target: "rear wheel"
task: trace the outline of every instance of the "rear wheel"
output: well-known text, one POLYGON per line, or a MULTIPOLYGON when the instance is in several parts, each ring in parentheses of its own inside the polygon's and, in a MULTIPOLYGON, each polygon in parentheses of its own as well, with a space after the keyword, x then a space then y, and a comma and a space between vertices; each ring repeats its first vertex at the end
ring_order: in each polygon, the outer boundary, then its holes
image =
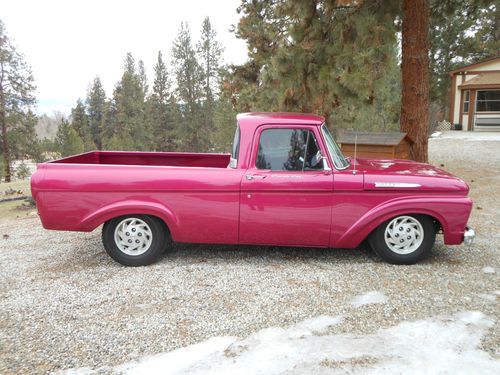
POLYGON ((166 248, 169 242, 168 233, 163 223, 157 218, 145 215, 130 215, 112 219, 105 223, 102 233, 102 239, 106 252, 116 261, 127 266, 142 266, 152 264, 159 258, 166 248))
POLYGON ((435 240, 436 231, 434 222, 430 217, 423 215, 402 215, 389 220, 380 225, 370 236, 369 242, 374 251, 384 260, 393 264, 414 264, 429 255, 435 240))

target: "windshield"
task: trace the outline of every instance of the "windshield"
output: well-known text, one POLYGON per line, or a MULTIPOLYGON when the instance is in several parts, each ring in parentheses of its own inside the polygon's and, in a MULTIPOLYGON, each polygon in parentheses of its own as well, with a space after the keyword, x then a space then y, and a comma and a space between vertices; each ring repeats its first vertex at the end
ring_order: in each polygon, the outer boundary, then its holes
POLYGON ((326 126, 323 124, 321 128, 325 139, 330 156, 337 170, 338 169, 346 169, 349 165, 349 161, 345 157, 326 126))
POLYGON ((232 168, 236 168, 237 166, 237 161, 239 152, 240 140, 240 129, 238 123, 237 126, 234 138, 233 144, 230 161, 230 167, 232 168))

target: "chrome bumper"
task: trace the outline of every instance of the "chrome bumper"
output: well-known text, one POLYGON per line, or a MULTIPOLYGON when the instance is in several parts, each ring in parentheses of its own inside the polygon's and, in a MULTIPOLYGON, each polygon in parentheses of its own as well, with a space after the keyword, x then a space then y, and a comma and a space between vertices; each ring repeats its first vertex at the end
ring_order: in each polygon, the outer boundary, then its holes
POLYGON ((469 245, 470 245, 473 243, 475 236, 475 232, 472 228, 468 228, 467 226, 465 233, 464 234, 464 244, 469 245))

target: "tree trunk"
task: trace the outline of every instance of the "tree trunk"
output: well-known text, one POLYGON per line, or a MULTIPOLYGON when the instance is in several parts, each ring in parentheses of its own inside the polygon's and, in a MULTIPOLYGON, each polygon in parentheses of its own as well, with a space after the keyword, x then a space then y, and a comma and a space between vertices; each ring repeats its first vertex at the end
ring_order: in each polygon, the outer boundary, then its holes
POLYGON ((0 91, 0 125, 2 133, 2 142, 3 160, 4 166, 5 182, 11 182, 11 171, 10 166, 9 147, 7 135, 7 128, 5 110, 5 106, 3 94, 0 91))
POLYGON ((411 151, 411 158, 417 161, 424 162, 428 161, 429 104, 429 61, 428 52, 429 48, 428 41, 429 6, 428 0, 404 0, 403 9, 402 36, 402 90, 401 119, 400 123, 401 131, 406 132, 414 141, 411 151))

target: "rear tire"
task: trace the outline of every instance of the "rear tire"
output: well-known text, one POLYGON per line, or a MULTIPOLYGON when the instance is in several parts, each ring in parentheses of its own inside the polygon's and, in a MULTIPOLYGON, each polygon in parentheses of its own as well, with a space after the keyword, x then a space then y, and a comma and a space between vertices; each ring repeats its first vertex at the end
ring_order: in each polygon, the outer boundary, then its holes
POLYGON ((165 226, 162 221, 154 217, 143 215, 128 215, 115 218, 108 221, 104 224, 102 232, 102 239, 104 247, 109 256, 121 264, 127 266, 143 266, 155 263, 165 250, 169 242, 169 236, 165 226))
POLYGON ((369 240, 370 245, 375 252, 385 261, 394 264, 414 264, 423 259, 429 255, 435 242, 436 228, 434 221, 430 217, 423 215, 401 215, 383 223, 370 235, 369 240))

